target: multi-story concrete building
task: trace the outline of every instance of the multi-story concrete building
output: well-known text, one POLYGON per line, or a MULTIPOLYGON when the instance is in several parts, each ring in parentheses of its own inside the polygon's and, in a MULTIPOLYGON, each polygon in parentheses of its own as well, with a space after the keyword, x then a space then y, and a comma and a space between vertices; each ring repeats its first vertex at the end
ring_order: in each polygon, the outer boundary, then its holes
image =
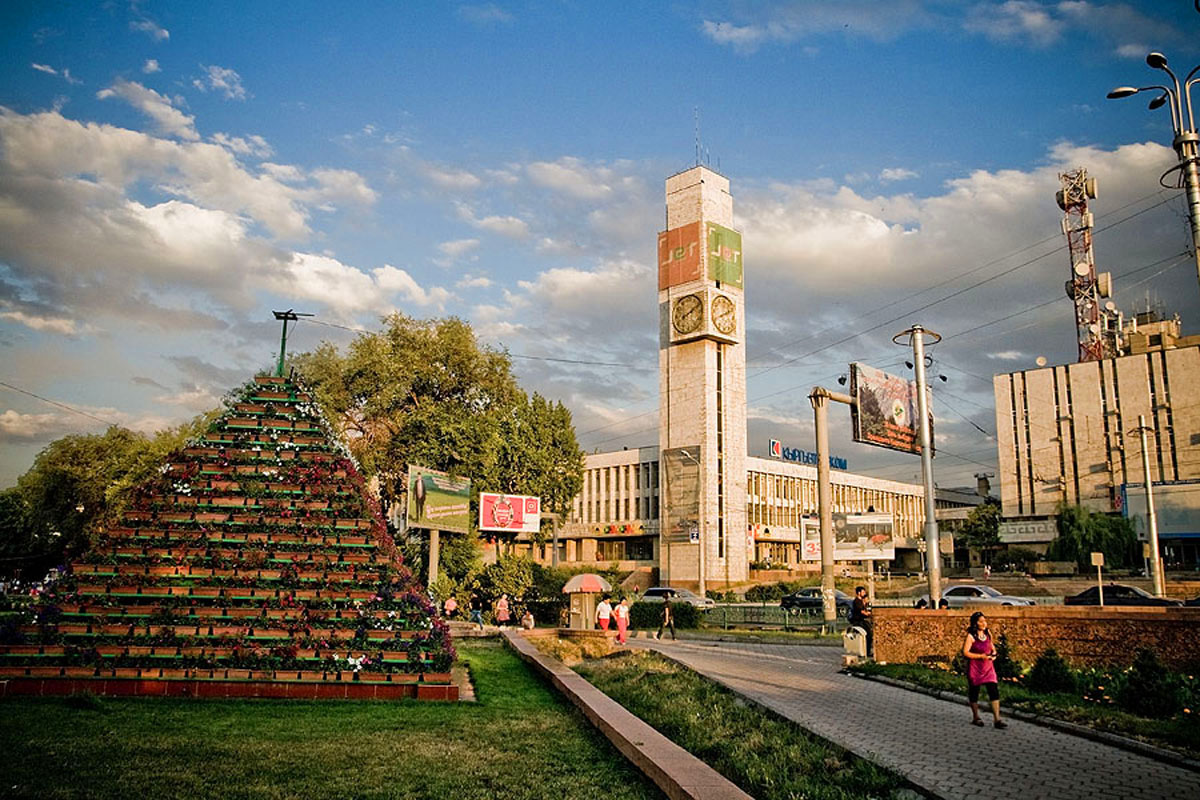
MULTIPOLYGON (((1077 504, 1098 512, 1121 512, 1137 516, 1141 510, 1126 507, 1129 490, 1145 484, 1138 418, 1146 420, 1150 473, 1157 494, 1162 483, 1163 497, 1200 479, 1200 350, 1195 337, 1179 338, 1177 321, 1163 329, 1148 321, 1127 331, 1126 340, 1135 354, 998 375, 994 379, 1003 517, 1018 524, 1051 517, 1060 503, 1077 504)), ((1159 531, 1167 564, 1195 565, 1200 529, 1194 531, 1184 508, 1179 528, 1159 531)), ((1053 525, 1023 526, 1021 545, 1045 547, 1054 535, 1053 525), (1042 531, 1038 542, 1029 532, 1042 531)))

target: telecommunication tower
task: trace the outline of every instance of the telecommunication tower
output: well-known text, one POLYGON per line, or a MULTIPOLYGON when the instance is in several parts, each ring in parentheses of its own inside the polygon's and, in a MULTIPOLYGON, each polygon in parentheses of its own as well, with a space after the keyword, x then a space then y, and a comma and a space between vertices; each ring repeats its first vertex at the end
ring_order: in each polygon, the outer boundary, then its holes
POLYGON ((1059 174, 1062 187, 1056 194, 1058 205, 1064 212, 1062 230, 1067 239, 1071 266, 1071 277, 1065 284, 1066 294, 1074 303, 1078 342, 1078 360, 1082 362, 1101 359, 1116 355, 1111 336, 1106 335, 1109 327, 1109 315, 1101 305, 1101 299, 1111 295, 1111 273, 1096 273, 1092 243, 1093 215, 1088 209, 1088 200, 1097 197, 1097 180, 1088 177, 1085 167, 1059 174))

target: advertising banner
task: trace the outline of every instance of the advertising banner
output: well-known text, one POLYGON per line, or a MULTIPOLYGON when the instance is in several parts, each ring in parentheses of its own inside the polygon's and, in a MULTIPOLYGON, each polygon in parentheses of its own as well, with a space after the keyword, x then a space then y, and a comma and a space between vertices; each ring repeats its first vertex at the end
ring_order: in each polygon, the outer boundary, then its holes
MULTIPOLYGON (((834 561, 892 560, 895 556, 895 548, 892 516, 886 513, 854 514, 834 513, 832 517, 834 540, 834 561)), ((819 561, 821 556, 819 520, 806 518, 802 527, 802 559, 806 561, 819 561)))
POLYGON ((469 533, 469 504, 471 487, 469 478, 452 478, 446 473, 418 466, 409 465, 407 478, 408 500, 408 528, 435 529, 441 531, 463 533, 469 533))
MULTIPOLYGON (((1162 482, 1153 483, 1153 490, 1157 531, 1160 538, 1200 538, 1200 481, 1162 482)), ((1123 484, 1121 493, 1123 514, 1133 523, 1139 540, 1148 542, 1148 527, 1146 521, 1146 497, 1144 484, 1123 484)))
MULTIPOLYGON (((851 395, 858 401, 851 408, 854 441, 915 454, 920 454, 916 383, 860 363, 851 363, 851 395)), ((930 424, 930 441, 933 448, 932 418, 930 424)), ((928 407, 932 408, 931 397, 928 407)))
POLYGON ((658 234, 658 287, 660 291, 689 281, 699 280, 701 276, 701 256, 700 223, 696 222, 658 234))
POLYGON ((701 482, 700 477, 700 446, 665 449, 662 454, 666 495, 664 500, 665 514, 663 531, 669 542, 699 543, 701 482))
POLYGON ((712 222, 706 223, 707 263, 708 278, 740 289, 744 288, 743 281, 742 237, 740 233, 712 222))
POLYGON ((511 495, 483 492, 479 492, 479 507, 480 515, 478 527, 480 531, 516 532, 537 533, 540 529, 540 498, 531 496, 511 495))

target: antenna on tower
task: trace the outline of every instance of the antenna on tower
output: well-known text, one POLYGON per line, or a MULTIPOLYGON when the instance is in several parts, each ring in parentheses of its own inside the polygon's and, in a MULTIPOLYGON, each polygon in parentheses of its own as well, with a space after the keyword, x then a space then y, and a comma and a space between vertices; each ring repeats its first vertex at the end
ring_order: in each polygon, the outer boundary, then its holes
POLYGON ((1111 273, 1096 273, 1092 239, 1094 216, 1088 209, 1088 200, 1097 197, 1096 179, 1088 177, 1086 168, 1079 168, 1059 175, 1062 188, 1056 194, 1057 203, 1063 211, 1062 230, 1067 239, 1071 266, 1070 278, 1065 285, 1067 296, 1074 302, 1078 344, 1078 361, 1083 362, 1103 359, 1119 354, 1119 343, 1103 334, 1110 326, 1109 311, 1101 306, 1101 300, 1110 296, 1112 289, 1111 273))
POLYGON ((701 166, 701 155, 702 149, 701 145, 700 122, 700 115, 698 106, 694 106, 694 125, 695 147, 695 162, 694 166, 701 166))

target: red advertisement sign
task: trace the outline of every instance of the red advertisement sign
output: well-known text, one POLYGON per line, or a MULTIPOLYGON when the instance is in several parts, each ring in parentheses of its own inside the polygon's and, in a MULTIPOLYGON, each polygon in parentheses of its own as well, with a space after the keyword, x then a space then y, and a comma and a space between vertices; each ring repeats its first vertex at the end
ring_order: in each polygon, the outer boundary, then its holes
POLYGON ((520 532, 537 533, 540 528, 540 497, 480 492, 479 497, 480 520, 479 531, 520 532))
POLYGON ((672 230, 658 233, 658 286, 660 290, 701 278, 701 259, 700 222, 695 222, 672 230))

